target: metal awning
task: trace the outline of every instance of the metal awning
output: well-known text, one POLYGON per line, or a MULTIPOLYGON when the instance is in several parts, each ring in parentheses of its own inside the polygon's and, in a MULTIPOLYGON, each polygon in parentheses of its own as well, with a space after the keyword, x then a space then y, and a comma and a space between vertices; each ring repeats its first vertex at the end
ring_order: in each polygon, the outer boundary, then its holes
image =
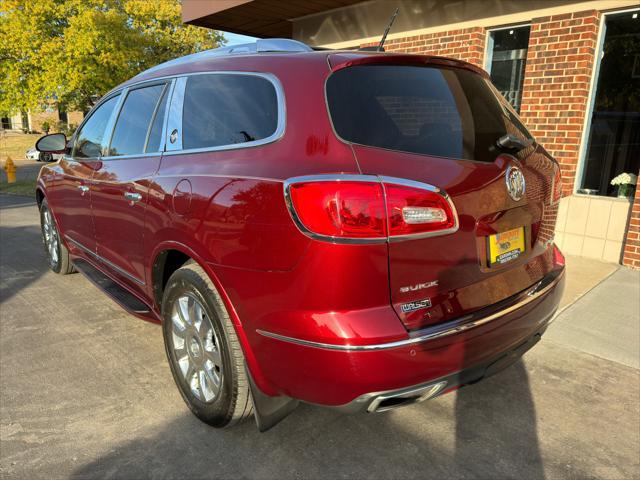
POLYGON ((362 2, 363 0, 217 0, 206 1, 199 0, 182 0, 182 18, 184 23, 246 35, 262 38, 270 37, 287 38, 292 38, 292 25, 290 20, 347 6, 362 2))

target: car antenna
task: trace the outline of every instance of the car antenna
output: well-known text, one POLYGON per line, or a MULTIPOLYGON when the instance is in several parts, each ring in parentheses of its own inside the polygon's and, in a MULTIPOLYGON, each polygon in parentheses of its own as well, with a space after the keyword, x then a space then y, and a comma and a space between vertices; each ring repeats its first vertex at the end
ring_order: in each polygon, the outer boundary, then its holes
POLYGON ((393 13, 381 39, 381 40, 376 50, 378 52, 384 51, 384 44, 386 40, 386 38, 399 12, 399 8, 396 8, 395 12, 393 13))

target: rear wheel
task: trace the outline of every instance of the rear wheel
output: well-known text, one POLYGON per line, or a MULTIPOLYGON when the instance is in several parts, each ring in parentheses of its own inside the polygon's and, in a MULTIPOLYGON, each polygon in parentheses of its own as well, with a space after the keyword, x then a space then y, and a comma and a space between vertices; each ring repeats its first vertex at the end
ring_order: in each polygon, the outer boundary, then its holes
POLYGON ((188 263, 172 274, 165 288, 162 305, 164 342, 167 356, 175 382, 184 400, 193 413, 204 422, 219 428, 232 426, 253 413, 247 376, 244 369, 244 359, 241 348, 225 307, 215 287, 204 270, 195 263, 188 263))
POLYGON ((42 236, 45 252, 46 253, 50 269, 56 273, 63 275, 73 273, 74 269, 69 256, 69 252, 61 240, 59 232, 54 217, 49 208, 47 200, 43 199, 40 209, 40 216, 42 236))

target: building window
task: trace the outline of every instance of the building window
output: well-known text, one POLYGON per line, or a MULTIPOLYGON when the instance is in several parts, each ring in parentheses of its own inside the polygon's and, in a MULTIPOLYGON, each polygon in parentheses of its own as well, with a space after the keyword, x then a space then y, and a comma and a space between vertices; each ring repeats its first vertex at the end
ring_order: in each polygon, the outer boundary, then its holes
POLYGON ((491 79, 496 87, 519 113, 521 103, 530 30, 529 26, 513 27, 489 32, 486 68, 490 74, 491 79))
POLYGON ((640 17, 637 11, 605 16, 604 30, 595 90, 588 128, 588 137, 581 181, 578 193, 607 196, 616 196, 619 188, 610 184, 612 179, 623 172, 637 174, 640 167, 640 17))

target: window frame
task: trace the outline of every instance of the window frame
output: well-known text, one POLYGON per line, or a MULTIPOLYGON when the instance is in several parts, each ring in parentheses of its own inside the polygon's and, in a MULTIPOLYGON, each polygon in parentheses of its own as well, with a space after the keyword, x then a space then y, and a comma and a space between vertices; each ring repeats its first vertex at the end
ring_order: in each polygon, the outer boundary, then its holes
MULTIPOLYGON (((529 28, 529 33, 531 36, 531 31, 532 23, 520 23, 518 24, 513 24, 506 26, 502 26, 486 30, 486 37, 483 68, 488 74, 491 79, 491 68, 493 61, 493 49, 495 40, 493 34, 497 32, 508 30, 513 30, 523 28, 529 28)), ((527 53, 525 57, 525 63, 528 59, 529 49, 527 45, 527 53)), ((524 93, 524 83, 526 72, 523 75, 523 82, 522 93, 524 93)), ((515 109, 512 104, 512 106, 515 112, 520 116, 520 112, 515 109)), ((505 99, 510 104, 506 96, 505 99)), ((519 106, 523 106, 521 102, 519 106)), ((522 97, 519 101, 522 102, 522 97)))
MULTIPOLYGON (((121 96, 114 110, 115 115, 112 115, 107 126, 108 135, 104 137, 109 139, 106 147, 103 151, 102 161, 109 161, 136 158, 150 157, 162 155, 164 151, 164 146, 161 140, 159 151, 151 152, 143 152, 138 154, 118 155, 103 155, 109 152, 113 138, 117 121, 120 117, 125 102, 130 92, 140 89, 160 85, 165 85, 159 98, 159 101, 166 90, 168 96, 171 95, 173 86, 175 82, 173 76, 160 79, 154 79, 134 84, 120 89, 121 96)), ((146 149, 147 144, 151 127, 158 110, 159 103, 157 103, 150 123, 147 129, 144 147, 146 149)), ((167 109, 165 109, 165 117, 163 120, 163 127, 161 135, 161 139, 166 139, 167 109)), ((166 101, 170 101, 169 97, 166 101)))
POLYGON ((101 157, 85 157, 81 158, 75 157, 73 155, 75 151, 75 145, 81 132, 86 124, 100 107, 105 103, 115 97, 120 95, 120 97, 116 103, 105 128, 105 133, 103 141, 111 142, 111 134, 108 133, 115 113, 119 108, 122 100, 122 90, 115 90, 117 91, 110 92, 99 100, 99 102, 94 106, 86 117, 82 121, 71 138, 71 150, 69 154, 65 154, 65 159, 77 162, 95 161, 97 159, 103 159, 102 154, 104 154, 104 147, 101 151, 101 157))
POLYGON ((602 13, 598 26, 597 43, 596 50, 594 54, 595 64, 592 69, 590 81, 585 114, 583 122, 575 174, 573 180, 572 195, 590 198, 597 198, 620 202, 627 202, 628 200, 606 195, 592 195, 579 192, 582 190, 581 185, 586 174, 586 168, 589 138, 598 85, 599 76, 606 33, 606 20, 608 16, 629 13, 640 13, 640 9, 636 7, 609 11, 602 13))
POLYGON ((164 155, 184 154, 231 150, 256 147, 275 142, 283 136, 286 128, 286 115, 284 91, 278 78, 272 73, 240 71, 221 71, 196 72, 182 75, 177 75, 174 89, 168 109, 168 121, 165 133, 165 150, 164 155), (257 77, 263 78, 271 83, 276 93, 277 113, 276 129, 271 135, 262 139, 246 142, 198 148, 184 149, 182 142, 183 137, 182 133, 184 98, 188 78, 196 75, 237 75, 257 77), (172 143, 169 138, 174 129, 178 131, 177 139, 172 143))
MULTIPOLYGON (((102 151, 101 161, 109 161, 166 155, 186 154, 251 148, 275 142, 283 137, 286 129, 286 104, 284 90, 278 77, 271 73, 243 71, 228 71, 221 70, 169 75, 141 81, 119 88, 108 93, 95 105, 81 123, 72 138, 74 145, 78 134, 97 109, 104 103, 115 96, 120 95, 115 107, 106 126, 104 139, 106 146, 102 151), (177 141, 171 144, 169 137, 172 130, 176 127, 181 133, 184 94, 188 77, 196 75, 234 75, 257 76, 268 80, 275 89, 277 104, 277 116, 276 129, 272 135, 255 141, 218 146, 192 149, 182 149, 182 134, 179 135, 177 141), (110 156, 104 155, 110 148, 116 122, 119 116, 125 100, 130 91, 155 85, 166 83, 167 103, 163 125, 160 149, 156 152, 145 152, 141 154, 110 156)), ((79 162, 84 160, 72 158, 69 154, 68 159, 79 162)))

